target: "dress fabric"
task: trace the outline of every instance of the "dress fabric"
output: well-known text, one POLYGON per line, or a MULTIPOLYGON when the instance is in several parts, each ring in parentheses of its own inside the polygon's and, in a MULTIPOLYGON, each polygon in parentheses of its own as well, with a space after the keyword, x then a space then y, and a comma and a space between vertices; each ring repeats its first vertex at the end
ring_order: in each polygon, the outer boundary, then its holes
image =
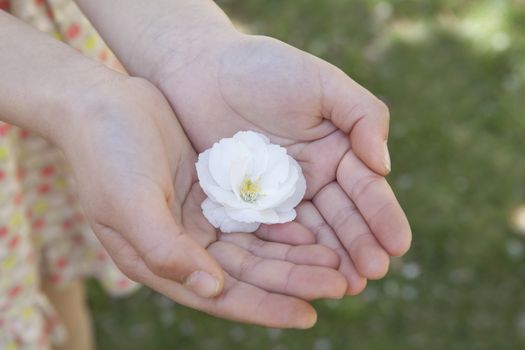
MULTIPOLYGON (((137 289, 138 285, 127 278, 117 269, 86 223, 76 198, 74 183, 61 152, 41 137, 0 121, 0 349, 12 350, 25 349, 47 349, 64 341, 67 334, 52 306, 41 291, 40 284, 45 279, 60 289, 75 280, 91 277, 97 278, 108 292, 115 295, 123 295, 137 289)), ((5 10, 29 24, 65 42, 87 56, 105 63, 110 68, 123 71, 122 67, 72 0, 0 0, 0 10, 5 10)))

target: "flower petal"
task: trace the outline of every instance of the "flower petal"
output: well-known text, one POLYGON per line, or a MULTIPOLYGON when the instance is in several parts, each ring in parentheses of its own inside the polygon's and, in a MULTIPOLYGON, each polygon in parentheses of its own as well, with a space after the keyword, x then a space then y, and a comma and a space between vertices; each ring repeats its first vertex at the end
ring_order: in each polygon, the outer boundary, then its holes
POLYGON ((210 150, 206 150, 204 153, 199 154, 197 164, 196 162, 197 175, 199 180, 199 184, 203 190, 206 194, 209 198, 211 195, 210 187, 218 187, 218 185, 213 178, 209 170, 209 164, 210 150))
POLYGON ((211 150, 207 149, 209 150, 204 151, 203 153, 199 154, 197 163, 195 164, 196 166, 198 178, 200 182, 207 183, 216 184, 209 170, 209 159, 211 150))
POLYGON ((225 190, 231 190, 231 183, 230 179, 232 162, 237 162, 248 161, 250 157, 248 149, 241 144, 237 143, 232 139, 223 139, 213 145, 209 158, 209 167, 210 173, 217 184, 225 190))
POLYGON ((258 143, 261 141, 266 145, 270 145, 270 141, 268 137, 263 134, 249 130, 247 131, 240 131, 236 133, 232 138, 238 142, 242 142, 246 144, 254 143, 258 143))
POLYGON ((246 174, 248 176, 255 181, 260 177, 267 168, 269 159, 268 150, 269 139, 263 135, 250 131, 243 131, 235 134, 233 138, 237 144, 241 144, 246 147, 250 155, 248 168, 246 174))
POLYGON ((280 212, 278 213, 279 217, 279 223, 284 223, 292 221, 296 218, 296 212, 293 208, 292 210, 284 212, 280 212))
POLYGON ((248 165, 248 161, 234 161, 231 166, 230 173, 230 184, 231 188, 239 201, 243 201, 240 195, 240 189, 244 180, 246 176, 248 165))
POLYGON ((231 191, 227 191, 222 188, 218 186, 208 186, 205 192, 214 201, 224 206, 235 208, 250 208, 254 204, 245 202, 239 199, 235 193, 231 191))
POLYGON ((260 224, 261 223, 244 223, 235 221, 229 218, 228 218, 221 224, 220 229, 223 233, 228 233, 237 232, 244 233, 242 232, 249 233, 254 232, 259 228, 260 224))
POLYGON ((202 211, 203 209, 203 214, 206 218, 215 228, 219 228, 222 232, 226 233, 237 232, 253 232, 257 230, 260 224, 256 222, 254 223, 245 223, 236 221, 232 219, 227 215, 224 207, 218 204, 207 198, 203 202, 201 205, 202 211))
POLYGON ((288 222, 294 219, 296 215, 294 208, 302 199, 306 190, 306 182, 299 164, 287 154, 286 149, 277 145, 270 144, 268 139, 263 135, 252 132, 239 132, 232 138, 222 140, 200 155, 196 166, 200 185, 208 197, 201 205, 204 215, 212 225, 224 232, 254 232, 261 223, 271 224, 288 222), (244 200, 240 193, 244 181, 248 179, 256 183, 254 189, 259 195, 253 202, 244 200))
POLYGON ((201 203, 201 209, 203 210, 203 214, 206 218, 215 228, 219 228, 222 223, 226 217, 226 215, 224 207, 213 201, 207 198, 201 203))
POLYGON ((289 165, 288 156, 285 148, 275 145, 268 145, 268 163, 266 171, 262 175, 259 183, 263 192, 268 191, 273 188, 277 187, 286 180, 289 172, 289 165))
POLYGON ((275 223, 279 222, 279 216, 275 210, 271 209, 264 210, 242 209, 226 208, 226 214, 232 219, 237 221, 249 223, 253 222, 266 223, 275 223))
POLYGON ((297 163, 289 156, 287 156, 287 161, 289 164, 289 172, 286 181, 282 184, 265 191, 263 197, 257 201, 260 209, 274 208, 279 206, 294 194, 296 186, 297 181, 299 177, 302 173, 301 169, 295 166, 293 162, 297 163))
POLYGON ((291 210, 297 206, 302 200, 305 194, 306 190, 306 181, 301 169, 298 163, 291 157, 291 162, 292 166, 296 168, 298 172, 298 178, 295 185, 295 189, 294 193, 283 202, 277 206, 276 210, 280 213, 285 212, 291 210))

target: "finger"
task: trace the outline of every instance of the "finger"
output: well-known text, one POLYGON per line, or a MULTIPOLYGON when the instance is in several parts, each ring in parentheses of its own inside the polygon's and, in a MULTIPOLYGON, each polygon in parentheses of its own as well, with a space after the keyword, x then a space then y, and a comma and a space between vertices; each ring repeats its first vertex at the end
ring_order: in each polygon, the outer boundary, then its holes
POLYGON ((324 266, 336 269, 339 267, 339 256, 330 249, 318 244, 301 245, 295 246, 279 243, 263 241, 252 234, 242 233, 229 233, 220 235, 220 241, 232 243, 240 247, 254 255, 262 258, 288 261, 295 264, 306 265, 324 266))
POLYGON ((176 223, 170 211, 166 200, 160 190, 155 187, 137 187, 126 192, 126 199, 121 195, 111 197, 117 199, 112 203, 114 211, 120 214, 111 220, 112 225, 107 225, 123 235, 133 247, 144 261, 148 268, 156 275, 182 283, 194 292, 203 297, 212 297, 217 295, 221 292, 223 285, 223 275, 222 270, 215 260, 208 253, 183 231, 181 227, 176 223))
POLYGON ((227 290, 219 297, 214 306, 213 314, 220 315, 226 314, 228 318, 247 323, 253 323, 274 328, 294 328, 303 329, 310 328, 317 322, 317 315, 313 307, 307 302, 297 298, 265 291, 250 284, 238 281, 227 275, 227 290))
POLYGON ((190 292, 180 284, 170 280, 162 278, 154 274, 143 264, 136 264, 135 273, 139 275, 142 282, 157 291, 181 304, 207 313, 215 316, 245 323, 250 323, 273 328, 296 328, 303 329, 312 327, 317 319, 316 312, 310 304, 303 300, 293 297, 269 292, 247 283, 238 281, 225 273, 224 292, 215 298, 202 298, 195 294, 190 292))
POLYGON ((364 277, 370 279, 378 279, 384 277, 388 270, 389 262, 389 257, 383 247, 379 244, 359 211, 337 182, 332 182, 326 186, 314 197, 313 202, 327 223, 332 227, 340 241, 349 254, 358 272, 364 277))
POLYGON ((366 279, 358 273, 348 253, 343 247, 334 232, 311 202, 304 202, 296 208, 297 214, 296 220, 312 230, 316 236, 318 243, 322 244, 336 252, 340 257, 340 265, 339 270, 346 278, 348 287, 346 293, 350 295, 356 295, 362 292, 366 285, 366 279))
POLYGON ((290 223, 268 225, 264 224, 260 226, 255 235, 260 238, 267 241, 277 242, 294 245, 312 244, 315 243, 315 238, 310 230, 295 222, 288 222, 290 223))
POLYGON ((397 256, 403 255, 409 249, 411 241, 411 230, 407 219, 392 190, 388 184, 385 178, 376 174, 360 161, 356 155, 349 151, 343 158, 339 166, 337 173, 337 179, 340 185, 355 204, 364 218, 373 233, 379 242, 390 255, 397 256))
POLYGON ((320 77, 323 88, 323 116, 329 119, 340 129, 350 135, 352 148, 358 157, 373 170, 382 175, 388 174, 391 169, 391 164, 387 144, 389 121, 389 111, 384 103, 367 90, 354 81, 338 68, 321 60, 316 60, 321 72, 320 77))
POLYGON ((106 227, 101 227, 95 232, 119 268, 130 278, 146 285, 179 303, 208 313, 219 317, 246 323, 251 323, 267 327, 284 328, 311 328, 315 323, 317 318, 315 310, 306 302, 300 299, 279 294, 270 293, 247 283, 237 281, 225 273, 224 292, 215 298, 203 298, 192 292, 179 283, 161 277, 151 272, 135 249, 119 234, 113 230, 106 227))
POLYGON ((272 292, 294 296, 308 300, 320 298, 342 298, 347 288, 345 278, 338 272, 330 268, 316 266, 298 265, 285 261, 261 258, 253 255, 247 251, 232 243, 219 241, 211 245, 208 249, 228 274, 237 279, 272 292))

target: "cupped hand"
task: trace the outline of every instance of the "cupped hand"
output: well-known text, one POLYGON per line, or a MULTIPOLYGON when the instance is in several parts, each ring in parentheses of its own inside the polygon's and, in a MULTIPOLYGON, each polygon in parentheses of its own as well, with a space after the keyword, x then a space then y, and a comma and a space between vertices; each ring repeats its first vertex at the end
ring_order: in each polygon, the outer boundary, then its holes
POLYGON ((77 181, 81 201, 87 217, 97 236, 118 266, 127 276, 156 290, 182 304, 225 318, 275 327, 310 327, 316 320, 315 310, 305 301, 321 297, 338 298, 345 294, 346 280, 337 270, 340 258, 326 247, 318 245, 308 228, 296 223, 260 229, 259 236, 240 233, 219 235, 203 216, 200 207, 204 195, 197 183, 195 165, 196 155, 163 95, 145 80, 120 76, 100 82, 76 103, 86 106, 81 117, 56 141, 63 150, 71 165, 77 181), (284 231, 288 237, 280 243, 267 241, 282 235, 284 231))
MULTIPOLYGON (((388 133, 389 116, 388 109, 381 101, 334 66, 318 58, 269 37, 245 35, 229 29, 224 31, 212 31, 195 41, 183 53, 178 47, 153 70, 152 79, 169 100, 190 140, 197 151, 201 152, 223 137, 230 137, 239 130, 254 130, 264 133, 274 142, 287 147, 289 153, 300 162, 307 180, 306 200, 298 209, 298 221, 316 233, 317 241, 337 252, 341 260, 340 271, 347 277, 349 294, 356 294, 363 290, 367 279, 381 278, 388 270, 389 256, 403 255, 408 249, 411 239, 410 227, 404 213, 384 177, 390 170, 390 160, 386 144, 388 133)), ((163 38, 169 38, 169 33, 164 33, 163 38)))

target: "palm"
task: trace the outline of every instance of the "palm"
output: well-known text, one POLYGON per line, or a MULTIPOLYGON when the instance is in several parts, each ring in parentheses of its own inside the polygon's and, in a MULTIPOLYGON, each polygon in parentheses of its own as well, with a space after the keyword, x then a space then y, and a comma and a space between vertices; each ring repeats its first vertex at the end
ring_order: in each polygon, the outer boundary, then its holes
MULTIPOLYGON (((387 272, 389 255, 400 255, 406 251, 410 238, 408 223, 385 179, 371 170, 359 159, 370 155, 362 151, 377 153, 377 147, 367 147, 370 139, 384 136, 372 134, 369 138, 362 137, 366 132, 347 137, 352 128, 366 128, 368 119, 362 117, 379 104, 366 90, 351 81, 339 70, 323 61, 275 40, 263 37, 241 36, 210 47, 184 64, 183 69, 169 63, 162 72, 160 86, 177 113, 190 140, 198 151, 202 151, 221 138, 229 137, 239 130, 257 130, 266 134, 274 142, 286 146, 290 154, 298 160, 304 170, 308 187, 305 201, 298 208, 298 220, 317 234, 318 242, 336 251, 341 258, 340 270, 348 279, 348 293, 357 293, 363 289, 367 278, 380 278, 387 272), (349 96, 355 103, 338 101, 349 96)), ((372 153, 372 165, 378 166, 372 153)))
MULTIPOLYGON (((344 293, 346 284, 343 278, 333 270, 339 263, 339 259, 323 246, 313 244, 314 240, 306 229, 299 225, 289 224, 285 228, 293 233, 288 239, 289 244, 266 241, 248 233, 222 234, 217 235, 215 230, 203 216, 200 205, 205 196, 196 181, 194 167, 195 158, 191 158, 191 166, 182 170, 192 174, 193 182, 183 203, 174 202, 174 212, 181 210, 182 216, 181 220, 188 235, 205 247, 219 263, 226 273, 225 290, 219 297, 212 300, 203 300, 190 293, 186 293, 187 300, 178 300, 188 305, 201 308, 208 312, 241 321, 262 324, 269 326, 280 327, 298 322, 310 323, 315 313, 309 304, 302 300, 310 300, 323 297, 339 297, 344 293)), ((260 236, 269 240, 284 229, 268 227, 260 236)), ((173 288, 173 281, 166 284, 167 296, 173 288)))
POLYGON ((322 297, 340 297, 346 289, 346 281, 335 269, 339 263, 339 258, 325 247, 314 244, 314 239, 306 228, 297 224, 268 227, 261 237, 271 239, 284 229, 291 232, 287 244, 264 241, 250 234, 235 234, 219 235, 203 216, 200 207, 204 194, 196 182, 195 165, 196 155, 163 98, 147 85, 127 83, 120 91, 121 95, 109 108, 98 109, 98 118, 74 137, 75 149, 65 150, 76 172, 81 198, 88 217, 97 235, 119 267, 130 277, 149 286, 181 303, 222 317, 276 327, 308 327, 315 319, 315 310, 305 301, 322 297), (183 250, 191 246, 188 241, 196 242, 213 256, 226 273, 224 291, 219 297, 212 299, 198 297, 179 282, 186 265, 198 266, 209 259, 203 252, 194 250, 189 254, 183 250))

